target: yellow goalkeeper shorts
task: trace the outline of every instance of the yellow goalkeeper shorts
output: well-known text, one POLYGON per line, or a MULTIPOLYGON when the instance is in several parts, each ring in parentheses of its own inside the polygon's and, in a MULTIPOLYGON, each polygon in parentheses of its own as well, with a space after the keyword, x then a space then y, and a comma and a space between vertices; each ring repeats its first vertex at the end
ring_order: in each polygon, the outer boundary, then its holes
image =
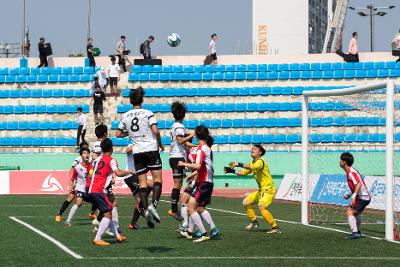
POLYGON ((246 197, 246 202, 250 204, 250 205, 257 204, 259 205, 257 206, 263 206, 268 207, 272 202, 276 193, 276 189, 270 190, 262 189, 264 190, 259 190, 254 192, 250 194, 246 197))

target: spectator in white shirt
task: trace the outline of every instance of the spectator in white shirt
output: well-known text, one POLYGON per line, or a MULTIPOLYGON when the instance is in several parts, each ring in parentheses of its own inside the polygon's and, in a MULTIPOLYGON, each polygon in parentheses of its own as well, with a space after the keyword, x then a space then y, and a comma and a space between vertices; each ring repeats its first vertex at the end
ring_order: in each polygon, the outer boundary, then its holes
POLYGON ((85 141, 86 143, 85 139, 87 124, 87 118, 85 114, 83 114, 82 109, 83 108, 79 107, 77 109, 78 116, 77 118, 78 126, 77 137, 76 146, 79 147, 80 141, 81 138, 83 144, 85 141))
POLYGON ((125 36, 121 36, 120 40, 117 44, 116 51, 117 49, 118 63, 121 68, 122 68, 123 72, 125 72, 127 71, 126 66, 126 62, 128 62, 129 64, 133 64, 129 61, 128 55, 130 52, 130 50, 127 50, 126 47, 125 41, 126 37, 125 36))
POLYGON ((110 82, 110 86, 113 97, 116 98, 117 94, 117 90, 118 88, 117 86, 120 79, 120 68, 118 64, 116 64, 116 60, 115 56, 111 56, 111 63, 108 68, 108 74, 110 82))
POLYGON ((106 88, 109 82, 109 79, 106 72, 105 71, 104 67, 100 67, 100 69, 96 72, 95 77, 99 78, 98 79, 99 84, 104 92, 105 94, 106 92, 106 88))
POLYGON ((217 65, 218 63, 216 49, 217 34, 215 33, 214 32, 211 36, 211 40, 208 49, 208 53, 211 57, 212 58, 212 62, 211 64, 217 65))

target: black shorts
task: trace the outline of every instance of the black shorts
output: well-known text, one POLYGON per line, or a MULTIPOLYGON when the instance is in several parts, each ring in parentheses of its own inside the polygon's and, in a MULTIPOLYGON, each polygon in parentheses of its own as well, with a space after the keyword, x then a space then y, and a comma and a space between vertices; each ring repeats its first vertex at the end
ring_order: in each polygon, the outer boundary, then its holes
POLYGON ((115 86, 116 87, 118 83, 118 78, 116 77, 111 77, 109 78, 110 86, 110 87, 114 87, 115 86))
POLYGON ((149 170, 161 170, 162 168, 162 164, 159 152, 157 151, 149 151, 151 152, 146 152, 134 154, 134 158, 135 168, 137 172, 137 176, 138 175, 146 174, 149 170))
POLYGON ((129 177, 124 179, 124 181, 128 187, 129 187, 131 191, 133 196, 135 196, 138 192, 139 194, 139 186, 138 179, 137 175, 133 175, 129 177))
POLYGON ((194 187, 193 192, 192 190, 191 196, 195 198, 198 205, 199 206, 205 207, 211 203, 211 199, 213 190, 213 183, 207 182, 206 182, 194 187))
POLYGON ((113 193, 113 189, 111 184, 106 188, 108 197, 110 202, 113 203, 115 200, 115 195, 113 193))
POLYGON ((183 179, 183 178, 185 174, 185 167, 178 166, 178 162, 180 161, 185 162, 185 159, 183 158, 170 158, 169 160, 170 166, 172 170, 173 175, 173 179, 183 179))
POLYGON ((370 201, 371 200, 366 200, 356 199, 356 203, 355 208, 351 207, 352 209, 356 210, 358 214, 361 214, 365 208, 369 205, 370 201))
POLYGON ((107 212, 112 210, 112 206, 110 200, 109 201, 109 196, 105 193, 90 193, 90 196, 94 203, 98 205, 97 206, 100 212, 107 212))
POLYGON ((92 203, 92 201, 88 193, 86 192, 84 192, 76 190, 75 189, 74 194, 76 198, 81 198, 86 202, 92 203))
POLYGON ((217 55, 218 54, 214 53, 210 55, 213 61, 214 59, 214 61, 217 60, 217 55))
POLYGON ((103 104, 99 105, 97 104, 93 104, 93 110, 94 114, 95 114, 102 113, 100 114, 104 113, 104 111, 103 104))

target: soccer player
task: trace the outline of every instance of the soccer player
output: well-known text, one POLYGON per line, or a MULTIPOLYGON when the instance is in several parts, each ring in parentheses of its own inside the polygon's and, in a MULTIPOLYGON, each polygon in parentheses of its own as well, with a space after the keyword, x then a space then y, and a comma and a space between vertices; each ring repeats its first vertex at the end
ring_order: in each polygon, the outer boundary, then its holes
POLYGON ((267 209, 270 204, 271 204, 276 193, 276 189, 273 182, 268 166, 264 158, 262 158, 266 152, 264 148, 260 145, 256 144, 251 148, 251 156, 254 160, 247 164, 236 162, 231 162, 228 167, 224 167, 224 173, 232 173, 241 176, 246 176, 252 173, 256 180, 259 188, 258 191, 252 193, 243 200, 243 205, 251 222, 246 228, 246 230, 252 230, 259 227, 255 212, 252 206, 254 204, 258 204, 259 210, 265 221, 271 225, 272 229, 266 231, 269 234, 274 234, 282 232, 272 215, 267 209), (241 170, 235 170, 234 167, 239 167, 244 168, 241 170))
MULTIPOLYGON (((63 214, 70 204, 75 198, 75 196, 72 188, 70 188, 70 190, 67 196, 67 198, 63 203, 55 218, 56 223, 57 222, 61 222, 62 218, 62 214, 63 214)), ((75 166, 76 166, 82 161, 82 157, 81 156, 77 156, 79 157, 75 158, 71 167, 69 173, 70 180, 72 180, 72 177, 75 166)), ((79 146, 80 150, 84 148, 88 148, 88 144, 85 142, 83 142, 79 144, 79 146)), ((92 209, 93 213, 95 212, 92 209)))
POLYGON ((161 220, 156 210, 156 208, 159 202, 162 190, 162 164, 160 156, 159 149, 164 150, 159 130, 157 126, 157 121, 152 111, 142 108, 143 100, 145 93, 143 87, 139 87, 130 91, 130 102, 133 106, 133 109, 123 114, 121 121, 116 132, 116 138, 122 138, 129 135, 131 141, 134 146, 134 159, 135 167, 139 180, 139 190, 140 202, 145 212, 146 219, 150 224, 153 218, 158 224, 161 220), (150 170, 154 182, 153 189, 152 204, 148 205, 147 178, 146 173, 150 170))
POLYGON ((90 151, 86 146, 80 150, 81 162, 74 167, 73 173, 70 182, 69 189, 74 192, 75 199, 75 203, 71 209, 69 213, 68 217, 64 224, 66 226, 71 226, 72 219, 77 211, 81 206, 84 200, 87 202, 91 202, 87 193, 85 189, 86 185, 86 180, 88 168, 89 163, 90 151))
POLYGON ((184 167, 177 166, 179 161, 186 162, 186 151, 184 147, 185 143, 188 146, 195 146, 187 142, 194 136, 194 132, 186 136, 185 127, 182 123, 184 119, 187 110, 185 104, 177 101, 171 104, 171 112, 175 119, 175 121, 170 130, 171 142, 169 163, 172 170, 173 175, 174 185, 171 194, 171 208, 168 212, 168 214, 177 220, 182 221, 183 219, 178 210, 178 203, 180 195, 180 191, 182 187, 182 182, 185 174, 184 171, 184 167))
POLYGON ((119 234, 117 228, 112 219, 112 212, 111 214, 112 206, 108 196, 108 192, 107 188, 112 181, 113 172, 120 177, 136 173, 133 171, 124 171, 119 169, 117 161, 112 157, 113 147, 111 139, 107 138, 101 142, 101 148, 103 153, 94 163, 93 175, 89 189, 90 196, 97 205, 103 216, 100 222, 99 228, 93 243, 95 245, 106 246, 111 244, 101 239, 103 234, 107 228, 110 228, 119 243, 126 240, 126 237, 119 234))
MULTIPOLYGON (((348 221, 352 234, 351 234, 345 238, 350 239, 357 239, 361 238, 361 215, 363 211, 369 204, 371 200, 371 196, 365 183, 360 174, 356 169, 352 168, 354 162, 354 158, 352 154, 348 152, 341 153, 339 164, 341 168, 345 171, 348 185, 352 193, 351 197, 351 201, 347 213, 348 221)), ((343 197, 346 199, 350 198, 350 194, 347 194, 343 197)))
POLYGON ((209 212, 204 208, 211 203, 211 199, 213 188, 213 174, 214 174, 211 149, 207 144, 207 140, 210 140, 209 129, 203 125, 195 127, 195 135, 199 142, 199 145, 196 152, 196 163, 187 163, 179 160, 178 165, 189 168, 198 172, 193 190, 188 203, 188 212, 190 216, 189 221, 189 227, 188 232, 180 232, 185 236, 191 240, 193 237, 194 224, 197 227, 201 234, 199 238, 193 240, 193 242, 201 242, 209 240, 210 236, 206 231, 202 222, 202 218, 208 223, 211 229, 211 237, 215 237, 219 235, 219 231, 216 227, 209 212))

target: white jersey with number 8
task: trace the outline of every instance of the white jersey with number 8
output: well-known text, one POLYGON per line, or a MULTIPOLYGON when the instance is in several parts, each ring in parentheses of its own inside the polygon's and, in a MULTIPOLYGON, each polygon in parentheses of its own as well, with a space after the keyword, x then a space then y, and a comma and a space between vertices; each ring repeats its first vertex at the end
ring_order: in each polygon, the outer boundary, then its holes
POLYGON ((157 121, 152 111, 144 109, 132 109, 122 115, 121 121, 118 127, 119 130, 124 131, 128 130, 130 140, 134 146, 134 152, 135 154, 153 151, 158 151, 158 144, 156 138, 151 130, 151 125, 157 125, 157 121))

